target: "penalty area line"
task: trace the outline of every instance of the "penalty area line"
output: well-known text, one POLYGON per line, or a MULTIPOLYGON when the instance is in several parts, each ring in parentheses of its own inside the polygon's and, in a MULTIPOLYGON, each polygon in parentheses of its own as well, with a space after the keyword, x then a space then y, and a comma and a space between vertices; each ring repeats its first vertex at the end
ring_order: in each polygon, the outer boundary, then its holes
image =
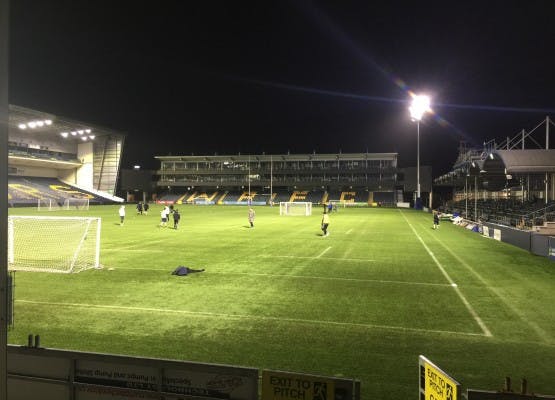
MULTIPOLYGON (((235 275, 259 277, 263 277, 297 279, 328 280, 329 281, 342 281, 366 283, 391 284, 404 285, 449 287, 453 285, 446 283, 436 283, 426 282, 404 281, 389 280, 367 279, 332 277, 305 275, 277 274, 242 272, 232 272, 214 271, 210 270, 205 273, 211 275, 215 274, 220 275, 235 275)), ((164 269, 159 269, 136 267, 119 267, 116 269, 133 270, 143 270, 157 272, 168 272, 164 269)))
POLYGON ((488 336, 480 333, 465 332, 402 327, 398 326, 358 323, 292 318, 288 318, 267 316, 240 314, 233 314, 193 311, 144 307, 137 307, 106 305, 99 305, 84 303, 72 303, 46 302, 26 300, 19 299, 15 302, 20 303, 61 307, 59 306, 79 308, 98 309, 120 311, 143 312, 151 312, 186 315, 200 317, 213 318, 244 319, 270 321, 274 321, 288 323, 297 323, 314 325, 345 326, 405 332, 412 332, 426 334, 441 334, 480 337, 488 336))
POLYGON ((328 247, 324 250, 317 256, 315 258, 317 259, 324 255, 324 254, 332 248, 330 245, 329 247, 328 247))
MULTIPOLYGON (((265 258, 280 258, 303 259, 314 259, 317 257, 311 256, 304 256, 282 255, 261 255, 258 257, 265 258)), ((373 259, 351 258, 347 258, 329 257, 320 258, 323 260, 338 260, 345 261, 366 262, 375 262, 377 261, 373 259)))

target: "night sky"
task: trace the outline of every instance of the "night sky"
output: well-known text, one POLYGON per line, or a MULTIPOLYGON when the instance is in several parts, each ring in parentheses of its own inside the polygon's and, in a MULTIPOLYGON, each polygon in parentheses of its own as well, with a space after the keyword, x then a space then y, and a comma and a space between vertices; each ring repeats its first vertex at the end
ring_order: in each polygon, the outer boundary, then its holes
POLYGON ((122 167, 126 168, 138 163, 145 168, 158 168, 154 155, 183 154, 216 154, 375 152, 398 152, 400 166, 416 165, 416 125, 408 116, 409 91, 431 95, 434 112, 421 123, 421 165, 432 165, 434 177, 447 172, 455 161, 461 139, 476 146, 489 139, 511 137, 522 129, 532 129, 548 115, 555 116, 555 1, 443 1, 439 2, 363 1, 169 1, 145 2, 114 0, 107 1, 11 0, 9 103, 111 128, 127 134, 122 167))

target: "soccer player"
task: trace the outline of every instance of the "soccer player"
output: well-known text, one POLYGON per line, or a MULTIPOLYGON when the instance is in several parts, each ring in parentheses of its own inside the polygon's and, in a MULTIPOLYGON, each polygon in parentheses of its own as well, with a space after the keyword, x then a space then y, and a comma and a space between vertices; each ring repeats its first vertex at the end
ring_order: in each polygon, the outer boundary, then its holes
POLYGON ((248 219, 251 228, 254 228, 255 212, 253 208, 249 208, 248 215, 248 219))
POLYGON ((181 217, 179 212, 178 209, 174 209, 173 214, 174 229, 178 229, 178 225, 181 217))
POLYGON ((137 212, 137 214, 142 214, 143 212, 143 206, 142 202, 138 202, 136 206, 137 212))
POLYGON ((146 215, 148 214, 149 205, 148 202, 145 202, 143 206, 145 216, 146 215))
POLYGON ((324 209, 323 217, 321 223, 321 228, 323 232, 323 236, 325 237, 329 235, 329 234, 327 231, 330 222, 329 215, 324 209))
POLYGON ((169 209, 166 205, 161 212, 161 219, 160 226, 167 226, 167 220, 169 213, 169 209))
POLYGON ((439 219, 439 214, 435 209, 433 212, 433 229, 438 229, 439 227, 440 220, 439 219))
POLYGON ((119 209, 120 224, 121 227, 124 223, 125 215, 126 212, 125 209, 125 205, 121 205, 119 209))

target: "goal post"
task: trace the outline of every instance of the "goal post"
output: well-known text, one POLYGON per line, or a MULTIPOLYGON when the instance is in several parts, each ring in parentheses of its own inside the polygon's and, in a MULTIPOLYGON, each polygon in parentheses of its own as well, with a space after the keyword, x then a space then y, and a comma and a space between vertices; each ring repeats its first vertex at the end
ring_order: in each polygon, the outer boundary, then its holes
POLYGON ((89 198, 66 198, 64 201, 63 206, 63 210, 89 210, 89 198))
POLYGON ((100 243, 101 219, 97 217, 15 216, 8 216, 8 270, 65 273, 74 273, 93 268, 100 268, 100 243))
POLYGON ((312 215, 312 202, 280 202, 280 215, 295 216, 308 216, 312 215))
POLYGON ((347 206, 347 202, 343 200, 329 200, 334 207, 341 207, 345 208, 347 206))
POLYGON ((40 211, 54 211, 59 210, 61 209, 60 204, 56 199, 48 198, 41 198, 37 199, 37 210, 40 211))

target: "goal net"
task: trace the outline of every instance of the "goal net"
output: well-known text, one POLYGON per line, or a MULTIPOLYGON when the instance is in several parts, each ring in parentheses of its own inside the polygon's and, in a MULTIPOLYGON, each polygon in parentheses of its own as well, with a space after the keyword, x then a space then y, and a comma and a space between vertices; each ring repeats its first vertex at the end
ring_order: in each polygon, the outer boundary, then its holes
POLYGON ((46 198, 41 198, 37 200, 37 210, 40 211, 53 211, 60 210, 61 208, 61 203, 59 203, 56 199, 46 198))
POLYGON ((280 215, 301 216, 310 216, 312 213, 312 202, 280 202, 280 215))
POLYGON ((66 198, 63 204, 63 210, 89 210, 89 199, 87 198, 66 198))
POLYGON ((101 219, 97 217, 92 218, 78 217, 24 216, 8 216, 8 270, 67 273, 78 272, 92 268, 99 268, 101 219))
POLYGON ((338 200, 329 200, 335 209, 336 208, 342 207, 344 208, 348 205, 346 201, 338 200))

